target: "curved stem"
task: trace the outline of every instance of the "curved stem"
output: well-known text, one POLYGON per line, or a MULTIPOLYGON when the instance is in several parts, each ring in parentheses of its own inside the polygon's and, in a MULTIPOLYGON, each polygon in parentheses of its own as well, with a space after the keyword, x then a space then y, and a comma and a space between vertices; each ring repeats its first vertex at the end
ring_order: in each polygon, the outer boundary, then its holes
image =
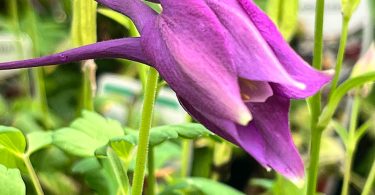
POLYGON ((342 31, 341 33, 340 44, 338 52, 337 61, 335 68, 335 73, 331 86, 331 90, 329 96, 330 97, 335 90, 337 86, 339 79, 339 78, 341 71, 344 58, 346 45, 347 41, 348 34, 348 30, 350 18, 344 17, 343 16, 342 23, 342 31))
MULTIPOLYGON (((322 129, 318 128, 317 124, 321 110, 321 91, 307 101, 310 109, 311 120, 310 118, 311 128, 311 132, 310 155, 310 163, 308 171, 307 189, 306 194, 309 195, 315 195, 318 174, 319 158, 320 146, 322 134, 322 129)), ((323 28, 324 10, 325 0, 317 0, 316 3, 315 27, 314 44, 314 52, 313 65, 315 68, 320 70, 322 68, 323 48, 323 28)))
POLYGON ((132 190, 132 195, 141 195, 143 190, 144 174, 147 157, 149 142, 149 136, 152 120, 153 110, 156 96, 158 80, 158 72, 154 68, 150 68, 146 86, 145 89, 143 104, 141 122, 139 132, 139 137, 138 148, 136 158, 136 162, 132 190))
POLYGON ((373 186, 373 184, 375 180, 375 159, 374 162, 373 162, 371 170, 369 174, 363 190, 361 195, 369 195, 373 186))
POLYGON ((355 135, 355 131, 357 126, 357 122, 360 106, 360 97, 356 94, 354 98, 353 104, 352 107, 350 121, 350 125, 347 143, 346 149, 347 147, 347 153, 345 159, 345 168, 343 185, 341 195, 348 195, 350 182, 351 172, 352 162, 353 158, 353 154, 354 154, 357 142, 355 135))
POLYGON ((33 167, 28 156, 24 155, 23 158, 22 158, 25 164, 31 180, 37 194, 38 195, 44 195, 44 193, 41 186, 37 176, 33 167))

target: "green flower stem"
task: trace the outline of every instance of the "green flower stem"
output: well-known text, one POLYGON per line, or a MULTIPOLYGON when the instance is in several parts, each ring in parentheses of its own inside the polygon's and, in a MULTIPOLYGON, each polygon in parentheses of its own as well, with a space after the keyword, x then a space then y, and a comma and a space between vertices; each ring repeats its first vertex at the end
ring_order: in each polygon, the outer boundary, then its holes
POLYGON ((375 159, 374 162, 373 162, 371 170, 369 174, 363 190, 361 195, 370 195, 371 191, 372 188, 373 190, 373 186, 375 179, 375 159))
POLYGON ((310 162, 308 170, 307 191, 306 195, 315 195, 316 193, 317 180, 318 176, 319 158, 320 149, 321 143, 321 139, 323 130, 318 128, 317 128, 315 124, 314 126, 315 127, 311 128, 312 133, 311 135, 310 156, 310 162))
POLYGON ((152 122, 153 110, 156 97, 157 88, 158 80, 158 72, 154 68, 150 68, 145 89, 143 103, 141 122, 139 132, 139 137, 138 148, 136 158, 136 162, 134 175, 132 189, 132 195, 141 195, 143 190, 144 176, 145 168, 147 157, 149 142, 149 135, 152 122))
POLYGON ((25 164, 31 180, 37 194, 38 195, 44 195, 44 193, 41 186, 37 176, 33 167, 30 161, 29 156, 25 155, 22 158, 25 164))
POLYGON ((329 96, 330 97, 335 90, 337 86, 339 79, 339 78, 341 71, 344 58, 347 40, 350 17, 343 17, 342 20, 342 30, 341 34, 339 50, 338 51, 337 62, 335 68, 335 72, 334 77, 331 84, 331 90, 329 96))
MULTIPOLYGON (((306 193, 308 195, 315 195, 318 174, 319 158, 320 149, 322 133, 322 129, 318 128, 317 124, 321 110, 321 92, 319 92, 308 100, 311 118, 310 117, 311 129, 310 157, 310 164, 308 170, 307 190, 306 193)), ((316 3, 315 28, 314 43, 314 51, 313 66, 318 70, 322 69, 323 47, 323 26, 324 12, 324 8, 325 0, 317 0, 316 3)))
POLYGON ((181 167, 181 177, 184 178, 188 176, 189 176, 190 159, 192 151, 192 141, 187 139, 185 139, 180 142, 182 142, 182 146, 181 167))
MULTIPOLYGON (((192 146, 193 142, 191 140, 187 139, 183 139, 181 143, 182 143, 182 147, 181 166, 181 177, 184 178, 190 175, 190 167, 191 159, 193 151, 192 152, 193 148, 192 146)), ((186 121, 188 122, 192 122, 192 119, 190 115, 187 115, 186 117, 186 121)))
POLYGON ((148 162, 147 164, 148 168, 147 185, 147 195, 154 195, 155 193, 155 187, 156 183, 155 170, 154 151, 154 148, 152 147, 149 148, 148 157, 148 162))
MULTIPOLYGON (((36 102, 39 109, 43 115, 44 123, 45 128, 47 129, 51 128, 51 126, 49 116, 49 112, 46 94, 43 68, 41 67, 39 68, 32 68, 32 75, 34 76, 35 92, 36 102)), ((39 40, 38 34, 36 17, 33 11, 33 7, 31 2, 29 0, 25 2, 28 10, 28 16, 30 19, 30 30, 29 34, 32 40, 33 44, 33 55, 36 56, 40 56, 39 40)))
POLYGON ((361 101, 360 97, 356 94, 354 97, 351 113, 350 122, 349 132, 348 135, 347 145, 346 147, 347 151, 345 159, 345 168, 343 185, 341 195, 348 195, 349 187, 350 183, 351 171, 353 156, 353 155, 355 151, 357 142, 355 134, 355 131, 357 127, 357 121, 360 108, 360 101, 361 101))

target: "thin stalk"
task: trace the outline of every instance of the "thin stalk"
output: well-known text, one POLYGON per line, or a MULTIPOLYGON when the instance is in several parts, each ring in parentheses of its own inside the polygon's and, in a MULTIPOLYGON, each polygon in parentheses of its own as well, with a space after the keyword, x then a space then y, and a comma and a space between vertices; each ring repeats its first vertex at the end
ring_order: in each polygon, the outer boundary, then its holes
MULTIPOLYGON (((181 176, 182 178, 186 177, 190 175, 190 167, 193 150, 192 144, 194 143, 192 141, 188 139, 184 139, 183 141, 182 139, 182 147, 181 166, 181 176)), ((186 121, 188 122, 192 122, 192 119, 190 115, 187 115, 186 117, 186 121)))
POLYGON ((363 190, 361 195, 370 195, 371 189, 373 189, 373 185, 375 180, 375 159, 374 162, 373 162, 371 170, 369 174, 363 190))
MULTIPOLYGON (((45 88, 45 84, 43 68, 41 67, 39 68, 32 68, 32 73, 34 77, 35 91, 35 100, 39 109, 43 115, 44 123, 46 129, 49 129, 50 127, 49 113, 47 100, 45 88)), ((33 43, 33 55, 35 56, 39 56, 40 54, 40 50, 39 45, 37 28, 36 23, 36 17, 34 13, 33 12, 33 7, 30 1, 31 0, 29 0, 25 2, 28 8, 28 9, 30 21, 30 33, 29 33, 33 43)))
POLYGON ((107 150, 107 154, 109 163, 114 174, 114 175, 119 187, 118 192, 119 195, 126 195, 128 194, 129 186, 129 182, 127 174, 127 170, 120 158, 117 155, 113 150, 112 148, 108 147, 107 150))
POLYGON ((344 58, 346 45, 347 41, 348 34, 348 30, 350 18, 346 17, 343 17, 342 22, 342 29, 340 41, 340 44, 337 57, 337 62, 335 68, 335 72, 333 80, 332 79, 331 90, 329 96, 330 97, 335 90, 337 86, 339 79, 339 78, 341 71, 344 58))
POLYGON ((37 194, 38 195, 44 195, 44 193, 41 186, 35 171, 30 161, 29 157, 25 155, 23 158, 22 158, 25 164, 31 180, 37 194))
POLYGON ((147 186, 147 195, 154 195, 155 193, 155 187, 156 183, 155 170, 154 151, 154 148, 152 147, 149 148, 148 157, 148 164, 147 162, 148 169, 147 186))
POLYGON ((357 122, 360 106, 360 97, 356 94, 354 97, 351 114, 350 120, 350 124, 347 143, 347 153, 345 159, 345 168, 343 185, 341 195, 348 195, 350 183, 351 171, 352 163, 353 159, 353 155, 355 151, 357 142, 355 135, 355 131, 357 126, 357 122))
POLYGON ((191 154, 192 152, 192 141, 188 139, 184 139, 183 141, 182 139, 182 145, 181 168, 181 177, 184 178, 188 176, 189 174, 191 154))
MULTIPOLYGON (((323 130, 317 127, 319 116, 321 112, 321 92, 319 92, 308 100, 311 118, 310 117, 311 132, 310 155, 310 163, 308 171, 307 189, 306 194, 309 195, 315 195, 316 188, 318 175, 319 158, 321 139, 323 130)), ((315 24, 314 47, 314 51, 313 66, 318 70, 322 69, 323 47, 323 28, 324 10, 325 0, 317 0, 316 3, 315 24)))
POLYGON ((150 68, 144 94, 143 104, 139 136, 138 148, 136 158, 136 162, 134 175, 132 189, 132 195, 141 195, 143 190, 144 176, 145 168, 147 157, 149 142, 149 138, 150 130, 152 122, 153 110, 156 97, 157 88, 158 80, 158 72, 154 68, 150 68))

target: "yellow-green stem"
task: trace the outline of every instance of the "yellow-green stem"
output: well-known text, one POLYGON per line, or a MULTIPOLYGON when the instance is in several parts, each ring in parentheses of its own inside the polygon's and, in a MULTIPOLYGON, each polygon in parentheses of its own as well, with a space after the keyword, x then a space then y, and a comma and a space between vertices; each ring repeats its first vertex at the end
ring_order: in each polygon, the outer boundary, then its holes
POLYGON ((330 98, 332 94, 335 90, 337 86, 339 79, 341 71, 344 58, 346 45, 347 41, 348 33, 348 29, 350 18, 343 17, 342 20, 342 30, 341 34, 339 50, 338 51, 337 60, 336 64, 334 77, 332 81, 330 94, 329 95, 330 98))
POLYGON ((145 167, 147 159, 148 150, 149 142, 149 135, 152 122, 153 110, 156 96, 158 80, 158 72, 154 68, 150 68, 148 77, 145 89, 143 103, 141 122, 139 132, 139 137, 138 148, 136 158, 136 162, 133 181, 132 190, 132 195, 141 195, 143 190, 144 177, 145 167))
POLYGON ((363 190, 361 195, 370 195, 371 189, 373 189, 373 185, 375 180, 375 161, 374 159, 372 166, 372 167, 369 174, 363 190))
POLYGON ((345 164, 344 177, 343 185, 341 195, 348 195, 349 191, 351 172, 352 163, 353 159, 353 155, 355 151, 357 142, 355 135, 355 131, 357 127, 357 122, 360 106, 360 100, 361 102, 359 95, 356 94, 354 97, 351 113, 350 122, 350 124, 348 136, 347 145, 346 149, 347 149, 345 160, 345 164))
POLYGON ((154 195, 155 193, 155 187, 156 183, 155 172, 154 155, 154 148, 152 147, 149 148, 148 157, 148 162, 147 164, 148 168, 147 185, 147 195, 154 195))
POLYGON ((34 187, 37 194, 38 195, 44 195, 44 193, 41 186, 37 176, 33 167, 28 156, 25 155, 23 158, 23 160, 25 164, 29 175, 32 183, 34 187))
MULTIPOLYGON (((320 148, 322 133, 323 129, 318 128, 317 125, 320 113, 321 113, 321 92, 319 92, 308 100, 308 103, 310 111, 311 134, 310 151, 310 162, 308 170, 308 175, 306 195, 315 195, 318 176, 319 158, 320 148)), ((322 69, 323 47, 323 28, 324 10, 325 0, 316 0, 315 21, 315 28, 314 43, 313 66, 318 70, 322 69)))

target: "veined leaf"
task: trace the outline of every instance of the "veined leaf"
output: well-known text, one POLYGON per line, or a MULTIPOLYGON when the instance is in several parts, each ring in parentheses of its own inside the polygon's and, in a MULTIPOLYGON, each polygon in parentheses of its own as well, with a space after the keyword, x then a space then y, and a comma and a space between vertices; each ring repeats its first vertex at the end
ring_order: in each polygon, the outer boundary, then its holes
POLYGON ((73 122, 69 128, 65 128, 55 131, 53 135, 53 143, 65 151, 72 154, 79 156, 84 156, 88 157, 94 155, 96 149, 103 146, 107 144, 111 138, 117 137, 123 135, 124 132, 120 124, 116 121, 110 119, 106 119, 96 113, 87 111, 83 111, 82 118, 77 119, 73 122))
POLYGON ((0 148, 3 148, 7 150, 15 155, 19 155, 23 153, 25 150, 26 146, 26 142, 25 138, 20 130, 17 129, 12 127, 0 126, 0 148))
MULTIPOLYGON (((187 139, 196 139, 200 137, 205 136, 214 135, 202 125, 197 123, 185 123, 187 124, 169 125, 161 126, 159 127, 155 127, 150 130, 150 136, 149 143, 151 147, 157 146, 158 145, 166 141, 171 139, 175 139, 179 137, 187 139)), ((136 131, 128 131, 128 135, 123 136, 123 138, 120 137, 115 139, 122 139, 133 142, 137 143, 138 141, 138 132, 136 131)))

